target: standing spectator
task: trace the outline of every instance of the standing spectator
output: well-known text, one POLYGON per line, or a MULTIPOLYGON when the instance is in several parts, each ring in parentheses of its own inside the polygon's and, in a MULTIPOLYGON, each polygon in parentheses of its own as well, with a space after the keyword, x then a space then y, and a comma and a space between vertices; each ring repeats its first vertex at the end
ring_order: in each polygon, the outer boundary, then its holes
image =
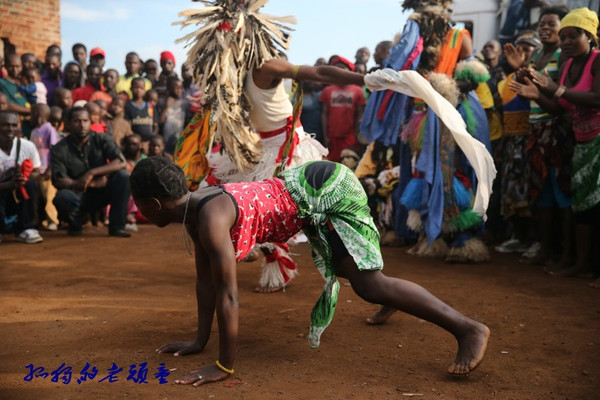
POLYGON ((47 229, 53 231, 57 230, 58 224, 58 214, 56 209, 53 204, 53 200, 56 194, 56 188, 52 185, 51 178, 50 159, 50 150, 59 140, 58 134, 53 126, 49 121, 51 111, 50 107, 45 104, 37 104, 32 107, 31 118, 33 122, 34 128, 31 135, 31 140, 37 148, 40 158, 41 164, 39 170, 40 174, 40 178, 39 182, 41 190, 41 198, 44 204, 45 217, 42 221, 43 226, 47 229))
POLYGON ((63 121, 63 111, 60 107, 56 106, 52 106, 50 109, 50 114, 48 120, 57 132, 59 139, 66 137, 64 130, 63 121))
POLYGON ((125 117, 131 124, 133 132, 139 134, 142 140, 143 153, 147 155, 149 142, 151 135, 157 132, 157 127, 155 113, 155 109, 150 102, 144 101, 144 96, 146 92, 144 78, 133 78, 131 82, 132 99, 125 105, 125 117))
POLYGON ((167 91, 167 83, 169 79, 173 77, 178 77, 174 70, 176 64, 174 55, 169 51, 163 51, 160 55, 160 59, 161 71, 158 76, 157 89, 159 92, 159 94, 166 93, 167 91))
POLYGON ((129 175, 125 170, 126 164, 120 151, 111 138, 107 135, 98 134, 90 131, 90 119, 87 110, 81 107, 73 107, 69 112, 66 119, 70 134, 54 146, 51 151, 52 182, 58 190, 54 201, 60 220, 68 222, 68 234, 74 236, 82 235, 83 215, 90 212, 94 213, 110 203, 109 227, 109 236, 129 237, 130 233, 125 230, 127 206, 130 195, 129 182, 129 175))
POLYGON ((88 112, 90 120, 90 130, 97 133, 107 133, 107 126, 103 118, 103 113, 101 107, 97 103, 93 102, 87 102, 84 107, 88 112))
POLYGON ((171 154, 174 154, 175 146, 184 128, 191 117, 189 114, 189 101, 183 97, 183 89, 182 82, 176 77, 170 77, 167 83, 167 87, 168 97, 159 99, 157 109, 157 113, 159 117, 159 126, 161 135, 164 137, 166 144, 166 151, 171 154))
POLYGON ((181 72, 183 89, 183 97, 187 99, 191 99, 197 97, 199 93, 199 89, 193 80, 192 72, 188 65, 182 64, 181 68, 181 72))
MULTIPOLYGON (((531 226, 533 213, 530 195, 531 170, 527 158, 527 145, 530 135, 529 117, 530 113, 530 102, 512 89, 511 85, 517 78, 517 73, 509 73, 505 81, 500 82, 498 90, 503 102, 503 118, 504 132, 501 147, 498 151, 501 158, 502 167, 499 172, 502 188, 501 210, 503 218, 508 224, 512 234, 510 239, 495 247, 496 251, 507 253, 525 253, 531 244, 531 226)), ((541 42, 535 37, 524 34, 517 39, 514 46, 509 43, 504 46, 505 55, 510 66, 516 71, 523 67, 527 67, 531 58, 541 47, 541 42)))
POLYGON ((113 100, 117 95, 116 86, 118 82, 119 78, 118 72, 114 69, 108 69, 104 72, 103 76, 104 86, 101 85, 99 90, 95 92, 90 96, 89 101, 104 100, 109 108, 113 100))
POLYGON ((362 47, 357 50, 357 51, 355 55, 355 64, 360 63, 364 64, 366 66, 371 56, 371 54, 368 48, 366 47, 362 47))
POLYGON ((38 61, 33 53, 25 53, 21 55, 21 59, 22 65, 23 70, 27 70, 33 68, 39 67, 40 66, 38 61))
POLYGON ((72 95, 71 91, 63 87, 60 87, 55 89, 54 93, 53 104, 60 108, 64 111, 69 108, 73 105, 72 95))
POLYGON ((41 242, 43 239, 34 227, 35 203, 37 196, 37 190, 35 180, 39 174, 40 158, 34 144, 23 138, 19 138, 19 120, 17 115, 14 111, 2 110, 0 114, 0 235, 8 229, 4 224, 5 218, 16 214, 17 218, 14 231, 17 235, 17 240, 31 244, 41 242), (25 177, 19 166, 28 160, 33 168, 29 177, 25 177))
POLYGON ((110 106, 110 113, 112 117, 110 121, 110 129, 113 139, 115 143, 120 144, 125 136, 133 134, 130 122, 125 119, 125 107, 126 103, 124 99, 117 96, 113 100, 110 106))
POLYGON ((376 66, 372 67, 368 72, 373 72, 379 69, 383 68, 384 61, 388 58, 390 49, 391 49, 393 43, 390 41, 382 41, 377 44, 373 56, 376 66))
MULTIPOLYGON (((335 162, 339 162, 341 153, 344 149, 357 147, 357 139, 360 122, 366 101, 362 89, 356 85, 347 85, 343 86, 335 85, 329 85, 323 91, 319 99, 323 105, 322 116, 322 124, 326 146, 329 150, 328 159, 335 162)), ((336 66, 343 69, 354 71, 354 65, 348 60, 342 57, 336 56, 332 61, 332 65, 336 66)))
POLYGON ((144 78, 148 79, 151 83, 153 88, 157 86, 158 82, 158 63, 153 59, 149 59, 144 62, 144 69, 143 67, 144 74, 144 78))
POLYGON ((61 47, 55 44, 51 44, 53 45, 48 46, 46 50, 46 54, 45 55, 47 59, 50 56, 57 56, 61 62, 62 58, 62 52, 61 47))
POLYGON ((90 98, 95 92, 103 90, 102 89, 100 81, 101 77, 101 71, 100 67, 96 64, 92 63, 87 66, 86 77, 87 75, 86 85, 82 87, 72 90, 72 97, 74 103, 80 100, 90 101, 90 98))
MULTIPOLYGON (((575 139, 571 176, 572 206, 576 225, 575 238, 577 257, 575 265, 564 268, 546 270, 551 274, 559 276, 569 276, 582 272, 590 272, 594 266, 593 252, 599 248, 597 230, 600 225, 600 56, 600 51, 593 49, 597 42, 598 18, 596 13, 586 8, 580 8, 571 11, 562 19, 559 34, 563 56, 568 60, 561 66, 558 83, 553 82, 549 77, 536 71, 531 71, 532 80, 526 78, 524 84, 515 82, 510 86, 520 95, 532 99, 550 113, 559 114, 566 108, 572 116, 572 123, 575 139)), ((595 287, 600 287, 600 279, 591 284, 595 287)))
POLYGON ((83 72, 81 67, 78 63, 74 62, 69 62, 65 65, 62 86, 72 91, 82 86, 82 80, 83 72))
POLYGON ((80 66, 83 73, 81 83, 82 86, 85 81, 85 72, 87 69, 87 50, 86 46, 81 43, 77 43, 72 46, 72 52, 73 58, 80 66))
POLYGON ((7 96, 4 93, 0 92, 0 111, 3 110, 8 110, 8 100, 7 96))
MULTIPOLYGON (((116 86, 116 90, 118 94, 125 93, 129 100, 132 96, 131 88, 132 80, 141 76, 142 68, 142 64, 140 58, 138 54, 134 52, 131 52, 126 55, 125 63, 126 71, 125 75, 120 77, 116 86)), ((146 91, 151 89, 152 85, 150 81, 146 79, 143 80, 145 87, 146 91)))
POLYGON ((57 88, 62 86, 62 80, 61 61, 60 56, 54 54, 50 54, 46 56, 44 67, 44 71, 42 75, 42 83, 46 86, 48 103, 50 105, 54 105, 53 101, 54 97, 54 92, 57 88))
POLYGON ((23 71, 24 78, 29 84, 33 84, 35 88, 34 94, 36 99, 36 103, 47 104, 47 88, 43 83, 41 79, 41 70, 37 67, 33 67, 23 71))
POLYGON ((102 48, 98 47, 94 47, 90 52, 89 57, 89 61, 91 65, 92 63, 97 64, 100 68, 102 74, 103 70, 103 69, 105 65, 105 56, 106 58, 105 52, 102 48))
POLYGON ((300 116, 300 120, 305 131, 315 134, 315 139, 324 145, 325 141, 323 136, 322 111, 322 105, 319 99, 323 90, 323 85, 317 82, 309 81, 303 81, 302 83, 303 93, 302 111, 300 116))
POLYGON ((4 93, 8 100, 8 109, 23 115, 30 115, 30 105, 26 98, 20 90, 22 65, 20 57, 15 54, 10 54, 6 60, 6 65, 8 76, 5 78, 0 79, 0 92, 4 93))

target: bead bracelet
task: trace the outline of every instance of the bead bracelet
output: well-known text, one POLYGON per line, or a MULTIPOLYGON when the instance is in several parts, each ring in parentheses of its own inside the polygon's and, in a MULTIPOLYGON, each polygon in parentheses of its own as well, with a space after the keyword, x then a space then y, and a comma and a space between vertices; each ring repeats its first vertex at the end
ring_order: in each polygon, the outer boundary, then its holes
POLYGON ((216 366, 224 372, 229 373, 227 374, 232 374, 234 373, 234 369, 229 369, 225 367, 217 360, 216 362, 216 366))

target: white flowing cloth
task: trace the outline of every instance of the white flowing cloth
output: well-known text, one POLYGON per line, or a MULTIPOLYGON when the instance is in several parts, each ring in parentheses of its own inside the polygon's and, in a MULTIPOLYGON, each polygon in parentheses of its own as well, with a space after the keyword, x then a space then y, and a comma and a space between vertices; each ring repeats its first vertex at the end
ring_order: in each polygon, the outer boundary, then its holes
POLYGON ((387 68, 366 75, 364 79, 367 88, 372 91, 381 90, 392 90, 413 97, 423 99, 426 103, 435 113, 449 130, 457 144, 464 153, 474 170, 478 180, 477 189, 473 206, 473 211, 485 218, 485 213, 488 206, 496 171, 492 157, 483 144, 471 136, 466 129, 466 124, 454 106, 438 93, 422 75, 415 71, 397 71, 387 68))

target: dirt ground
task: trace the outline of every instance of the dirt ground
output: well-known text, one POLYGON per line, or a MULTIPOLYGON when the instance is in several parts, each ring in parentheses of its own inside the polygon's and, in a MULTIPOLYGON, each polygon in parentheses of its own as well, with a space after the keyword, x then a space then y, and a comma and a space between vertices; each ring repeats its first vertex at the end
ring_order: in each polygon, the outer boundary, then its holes
POLYGON ((184 250, 180 225, 159 229, 145 224, 131 240, 107 237, 104 230, 88 229, 81 238, 69 238, 64 232, 44 233, 45 241, 38 245, 23 245, 6 236, 0 246, 0 325, 3 340, 0 352, 0 399, 107 399, 118 398, 151 399, 399 399, 598 399, 600 386, 600 291, 589 288, 586 280, 551 278, 538 267, 519 264, 515 256, 494 254, 492 262, 482 265, 447 265, 440 261, 421 259, 405 254, 405 248, 384 248, 385 273, 415 281, 467 315, 487 324, 493 332, 483 364, 467 378, 454 379, 444 373, 455 353, 455 340, 441 328, 398 312, 385 326, 368 326, 363 320, 378 308, 359 299, 344 280, 334 321, 323 336, 319 350, 311 350, 306 339, 311 309, 322 288, 322 279, 311 263, 309 248, 305 243, 294 248, 301 273, 285 293, 254 294, 261 261, 239 264, 240 330, 234 377, 225 381, 197 388, 171 383, 179 376, 217 359, 218 346, 215 321, 210 342, 203 353, 179 358, 153 351, 166 342, 193 339, 196 327, 193 260, 184 250), (41 367, 50 374, 64 364, 72 367, 72 380, 65 384, 66 375, 30 376, 31 369, 41 367), (76 383, 86 362, 99 370, 94 379, 76 383), (116 383, 101 382, 114 362, 121 370, 116 383), (163 385, 155 376, 161 362, 170 373, 163 385), (148 374, 144 385, 138 364, 146 362, 148 374), (127 380, 132 363, 134 380, 127 380))

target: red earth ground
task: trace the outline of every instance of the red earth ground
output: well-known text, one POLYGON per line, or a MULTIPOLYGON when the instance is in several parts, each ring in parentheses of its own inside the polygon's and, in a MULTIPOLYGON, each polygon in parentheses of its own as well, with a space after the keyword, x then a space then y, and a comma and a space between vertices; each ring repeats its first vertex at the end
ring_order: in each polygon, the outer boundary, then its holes
POLYGON ((317 351, 310 349, 306 337, 311 309, 324 283, 310 260, 309 248, 305 243, 294 248, 301 273, 285 293, 254 294, 261 261, 239 264, 240 324, 235 374, 229 380, 197 388, 172 383, 178 376, 217 360, 218 345, 215 322, 211 339, 203 353, 178 358, 153 351, 166 342, 193 339, 196 330, 195 277, 193 258, 187 255, 182 242, 180 225, 161 229, 145 225, 130 239, 108 238, 104 230, 90 228, 79 238, 68 237, 64 232, 44 232, 45 241, 38 245, 24 245, 5 235, 0 247, 0 324, 2 336, 0 383, 0 399, 309 399, 519 399, 598 399, 600 387, 600 290, 591 289, 585 280, 545 276, 540 267, 518 264, 516 256, 493 254, 492 262, 480 265, 447 265, 438 260, 422 259, 405 254, 406 248, 384 248, 385 273, 419 283, 463 313, 488 325, 492 333, 486 356, 480 367, 466 378, 452 378, 444 373, 454 356, 456 343, 448 333, 429 323, 398 312, 383 326, 369 326, 363 321, 379 307, 361 301, 343 280, 337 312, 317 351), (52 382, 53 375, 25 380, 31 368, 43 367, 50 373, 63 364, 73 367, 71 382, 52 382), (147 385, 127 380, 130 365, 148 362, 147 385), (94 380, 76 383, 86 362, 100 370, 94 380), (116 383, 100 382, 113 362, 122 369, 116 383), (162 386, 154 376, 161 362, 172 372, 162 386))

